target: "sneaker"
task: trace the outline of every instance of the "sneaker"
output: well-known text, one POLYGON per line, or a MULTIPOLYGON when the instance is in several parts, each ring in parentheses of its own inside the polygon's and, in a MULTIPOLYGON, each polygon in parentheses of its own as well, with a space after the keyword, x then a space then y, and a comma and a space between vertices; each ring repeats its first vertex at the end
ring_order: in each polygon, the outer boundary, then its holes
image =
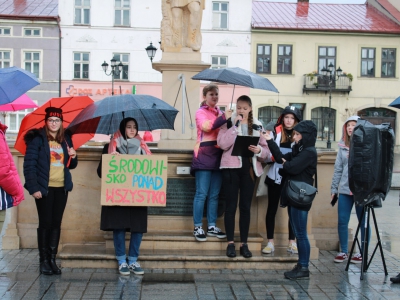
POLYGON ((128 265, 127 263, 123 263, 119 265, 119 273, 122 275, 130 275, 130 271, 129 270, 128 265))
POLYGON ((350 262, 355 264, 359 264, 362 263, 362 257, 360 253, 358 253, 352 257, 350 262))
POLYGON ((334 262, 339 263, 341 263, 348 259, 348 255, 345 253, 340 253, 334 258, 334 262))
POLYGON ((130 271, 131 272, 132 272, 137 275, 141 275, 144 274, 144 270, 143 270, 138 262, 133 262, 135 263, 130 264, 128 267, 130 271))
POLYGON ((274 244, 272 242, 268 242, 267 246, 262 250, 262 253, 266 254, 270 254, 270 253, 274 252, 275 248, 274 249, 274 244))
POLYGON ((294 241, 293 243, 290 243, 287 249, 287 251, 292 253, 294 254, 298 254, 298 250, 297 245, 294 241))
POLYGON ((221 229, 215 226, 210 226, 212 227, 208 227, 207 231, 207 235, 209 236, 213 236, 221 239, 224 238, 226 238, 226 234, 225 233, 221 231, 221 229))
POLYGON ((197 241, 201 241, 202 242, 207 240, 204 230, 203 231, 202 227, 195 227, 193 233, 197 241))
POLYGON ((400 273, 395 277, 391 277, 390 280, 392 283, 400 283, 400 273))
POLYGON ((297 264, 291 271, 285 272, 284 273, 285 278, 290 279, 308 279, 310 274, 309 275, 309 271, 308 267, 302 267, 301 265, 297 264))

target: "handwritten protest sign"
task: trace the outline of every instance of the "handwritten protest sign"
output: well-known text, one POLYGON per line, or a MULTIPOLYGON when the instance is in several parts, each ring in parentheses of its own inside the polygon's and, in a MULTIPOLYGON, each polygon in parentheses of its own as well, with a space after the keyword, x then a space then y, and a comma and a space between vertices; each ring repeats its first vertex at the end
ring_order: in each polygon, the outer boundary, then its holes
POLYGON ((108 206, 166 206, 167 170, 167 156, 163 155, 120 155, 104 154, 102 160, 101 198, 101 205, 108 206))

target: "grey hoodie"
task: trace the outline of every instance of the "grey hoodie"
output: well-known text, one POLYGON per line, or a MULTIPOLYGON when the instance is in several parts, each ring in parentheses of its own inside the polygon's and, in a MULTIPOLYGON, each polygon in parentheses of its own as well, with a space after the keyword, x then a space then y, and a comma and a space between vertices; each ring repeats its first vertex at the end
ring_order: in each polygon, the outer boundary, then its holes
POLYGON ((346 121, 343 126, 342 133, 342 137, 338 144, 338 152, 335 163, 334 168, 334 172, 332 180, 331 189, 331 194, 338 194, 338 193, 342 194, 353 195, 349 188, 348 171, 348 163, 349 147, 346 146, 344 142, 344 137, 346 133, 346 126, 349 121, 356 121, 360 118, 357 116, 350 116, 346 121))

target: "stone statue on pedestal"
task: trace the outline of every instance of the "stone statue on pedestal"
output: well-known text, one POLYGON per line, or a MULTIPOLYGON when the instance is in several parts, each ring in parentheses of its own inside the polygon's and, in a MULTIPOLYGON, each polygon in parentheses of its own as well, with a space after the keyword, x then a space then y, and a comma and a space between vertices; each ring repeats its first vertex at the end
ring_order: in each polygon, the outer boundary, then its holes
POLYGON ((162 0, 162 10, 163 18, 161 22, 161 49, 164 51, 169 48, 180 48, 185 47, 190 48, 194 51, 199 51, 202 44, 201 27, 202 15, 205 5, 205 0, 162 0))

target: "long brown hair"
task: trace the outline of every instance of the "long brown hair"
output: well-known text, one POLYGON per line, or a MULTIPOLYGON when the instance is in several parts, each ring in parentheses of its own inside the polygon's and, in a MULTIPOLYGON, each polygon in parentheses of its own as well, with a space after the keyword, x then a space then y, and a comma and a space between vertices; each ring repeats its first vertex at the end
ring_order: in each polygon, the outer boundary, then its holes
MULTIPOLYGON (((204 97, 206 96, 208 92, 214 90, 219 91, 219 89, 217 85, 213 84, 209 84, 203 88, 203 92, 202 92, 204 97)), ((206 104, 206 100, 204 100, 202 101, 200 106, 204 106, 206 104)))
POLYGON ((350 140, 351 136, 348 135, 347 128, 348 123, 353 122, 357 123, 357 121, 355 120, 350 120, 346 122, 344 126, 344 132, 343 139, 346 146, 349 147, 350 145, 350 140))
MULTIPOLYGON (((64 140, 64 129, 61 120, 61 125, 55 137, 55 138, 51 135, 49 130, 47 124, 45 125, 45 130, 48 142, 49 141, 55 141, 61 145, 64 140)), ((47 123, 47 119, 46 122, 47 123)))
MULTIPOLYGON (((280 143, 292 142, 294 141, 294 137, 292 133, 290 140, 286 134, 284 124, 284 117, 288 114, 285 114, 281 119, 280 125, 282 126, 281 139, 280 143)), ((294 117, 294 124, 292 130, 298 123, 298 121, 297 117, 293 114, 292 114, 294 117)))
MULTIPOLYGON (((248 132, 251 137, 253 134, 253 127, 252 129, 253 121, 253 111, 252 109, 249 113, 248 118, 248 132)), ((243 95, 239 97, 236 102, 242 101, 243 102, 247 102, 250 107, 252 108, 252 102, 250 97, 246 95, 243 95)))

